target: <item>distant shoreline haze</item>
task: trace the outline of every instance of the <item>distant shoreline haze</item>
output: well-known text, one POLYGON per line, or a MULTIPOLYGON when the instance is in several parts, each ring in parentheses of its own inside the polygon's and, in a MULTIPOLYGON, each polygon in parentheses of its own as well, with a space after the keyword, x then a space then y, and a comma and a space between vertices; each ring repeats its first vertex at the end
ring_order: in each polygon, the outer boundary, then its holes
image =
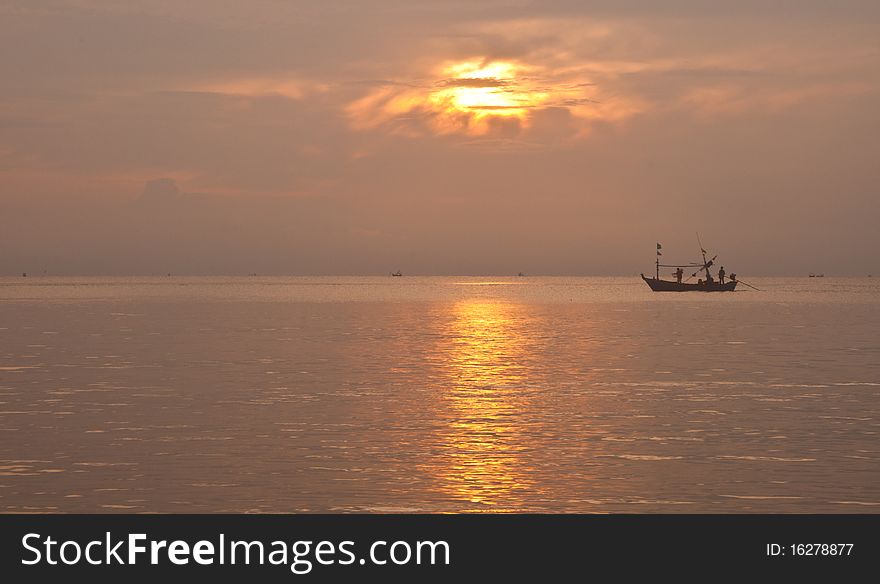
MULTIPOLYGON (((391 271, 384 272, 360 273, 286 273, 278 272, 256 273, 231 273, 227 272, 201 273, 169 272, 157 273, 44 273, 23 271, 19 272, 0 272, 0 278, 13 281, 17 278, 69 279, 74 278, 163 278, 171 277, 188 278, 246 278, 250 277, 279 278, 370 278, 391 276, 391 271)), ((446 278, 451 277, 474 278, 581 278, 585 279, 596 278, 633 278, 638 280, 641 273, 652 277, 653 272, 646 270, 636 273, 549 273, 531 272, 520 276, 515 273, 432 273, 405 272, 401 275, 411 278, 446 278)), ((862 279, 870 280, 879 276, 869 275, 824 273, 819 272, 818 280, 843 279, 851 280, 862 279)), ((748 277, 767 279, 780 278, 789 279, 817 277, 807 274, 748 274, 748 277)), ((674 280, 674 275, 661 273, 661 279, 674 280)), ((747 274, 741 274, 744 280, 747 274)))

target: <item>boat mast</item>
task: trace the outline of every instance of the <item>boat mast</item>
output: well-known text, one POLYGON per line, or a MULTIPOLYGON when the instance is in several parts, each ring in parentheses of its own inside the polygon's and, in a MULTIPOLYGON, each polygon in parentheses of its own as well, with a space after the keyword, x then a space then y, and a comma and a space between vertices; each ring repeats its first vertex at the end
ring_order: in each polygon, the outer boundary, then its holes
POLYGON ((702 254, 703 262, 703 269, 705 269, 707 275, 707 279, 711 277, 711 274, 709 270, 710 262, 707 262, 706 255, 707 251, 703 248, 698 231, 697 236, 699 246, 702 254))

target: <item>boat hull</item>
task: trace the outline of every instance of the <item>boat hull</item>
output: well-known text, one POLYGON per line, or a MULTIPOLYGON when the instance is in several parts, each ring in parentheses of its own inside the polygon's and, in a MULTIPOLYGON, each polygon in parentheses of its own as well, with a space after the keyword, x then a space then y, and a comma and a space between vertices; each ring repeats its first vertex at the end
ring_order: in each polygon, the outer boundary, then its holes
POLYGON ((715 292, 734 291, 738 282, 736 281, 729 281, 722 284, 716 281, 709 283, 682 283, 645 277, 642 273, 642 278, 654 292, 685 292, 689 291, 706 292, 715 292))

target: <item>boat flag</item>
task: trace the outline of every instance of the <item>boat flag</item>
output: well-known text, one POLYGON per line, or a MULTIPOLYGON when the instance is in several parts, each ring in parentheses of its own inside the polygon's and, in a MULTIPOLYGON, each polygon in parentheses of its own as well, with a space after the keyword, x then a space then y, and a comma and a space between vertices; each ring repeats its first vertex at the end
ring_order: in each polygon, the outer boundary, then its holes
POLYGON ((662 254, 660 250, 662 249, 662 247, 660 243, 657 243, 657 256, 662 256, 662 254))

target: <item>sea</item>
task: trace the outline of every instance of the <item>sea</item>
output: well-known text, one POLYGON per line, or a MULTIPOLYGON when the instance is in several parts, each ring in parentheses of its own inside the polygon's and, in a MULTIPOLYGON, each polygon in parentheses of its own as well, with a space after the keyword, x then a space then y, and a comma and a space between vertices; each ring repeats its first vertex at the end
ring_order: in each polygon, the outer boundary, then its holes
POLYGON ((735 293, 652 293, 639 277, 418 277, 0 277, 0 512, 341 513, 880 513, 880 278, 755 278, 735 293))

